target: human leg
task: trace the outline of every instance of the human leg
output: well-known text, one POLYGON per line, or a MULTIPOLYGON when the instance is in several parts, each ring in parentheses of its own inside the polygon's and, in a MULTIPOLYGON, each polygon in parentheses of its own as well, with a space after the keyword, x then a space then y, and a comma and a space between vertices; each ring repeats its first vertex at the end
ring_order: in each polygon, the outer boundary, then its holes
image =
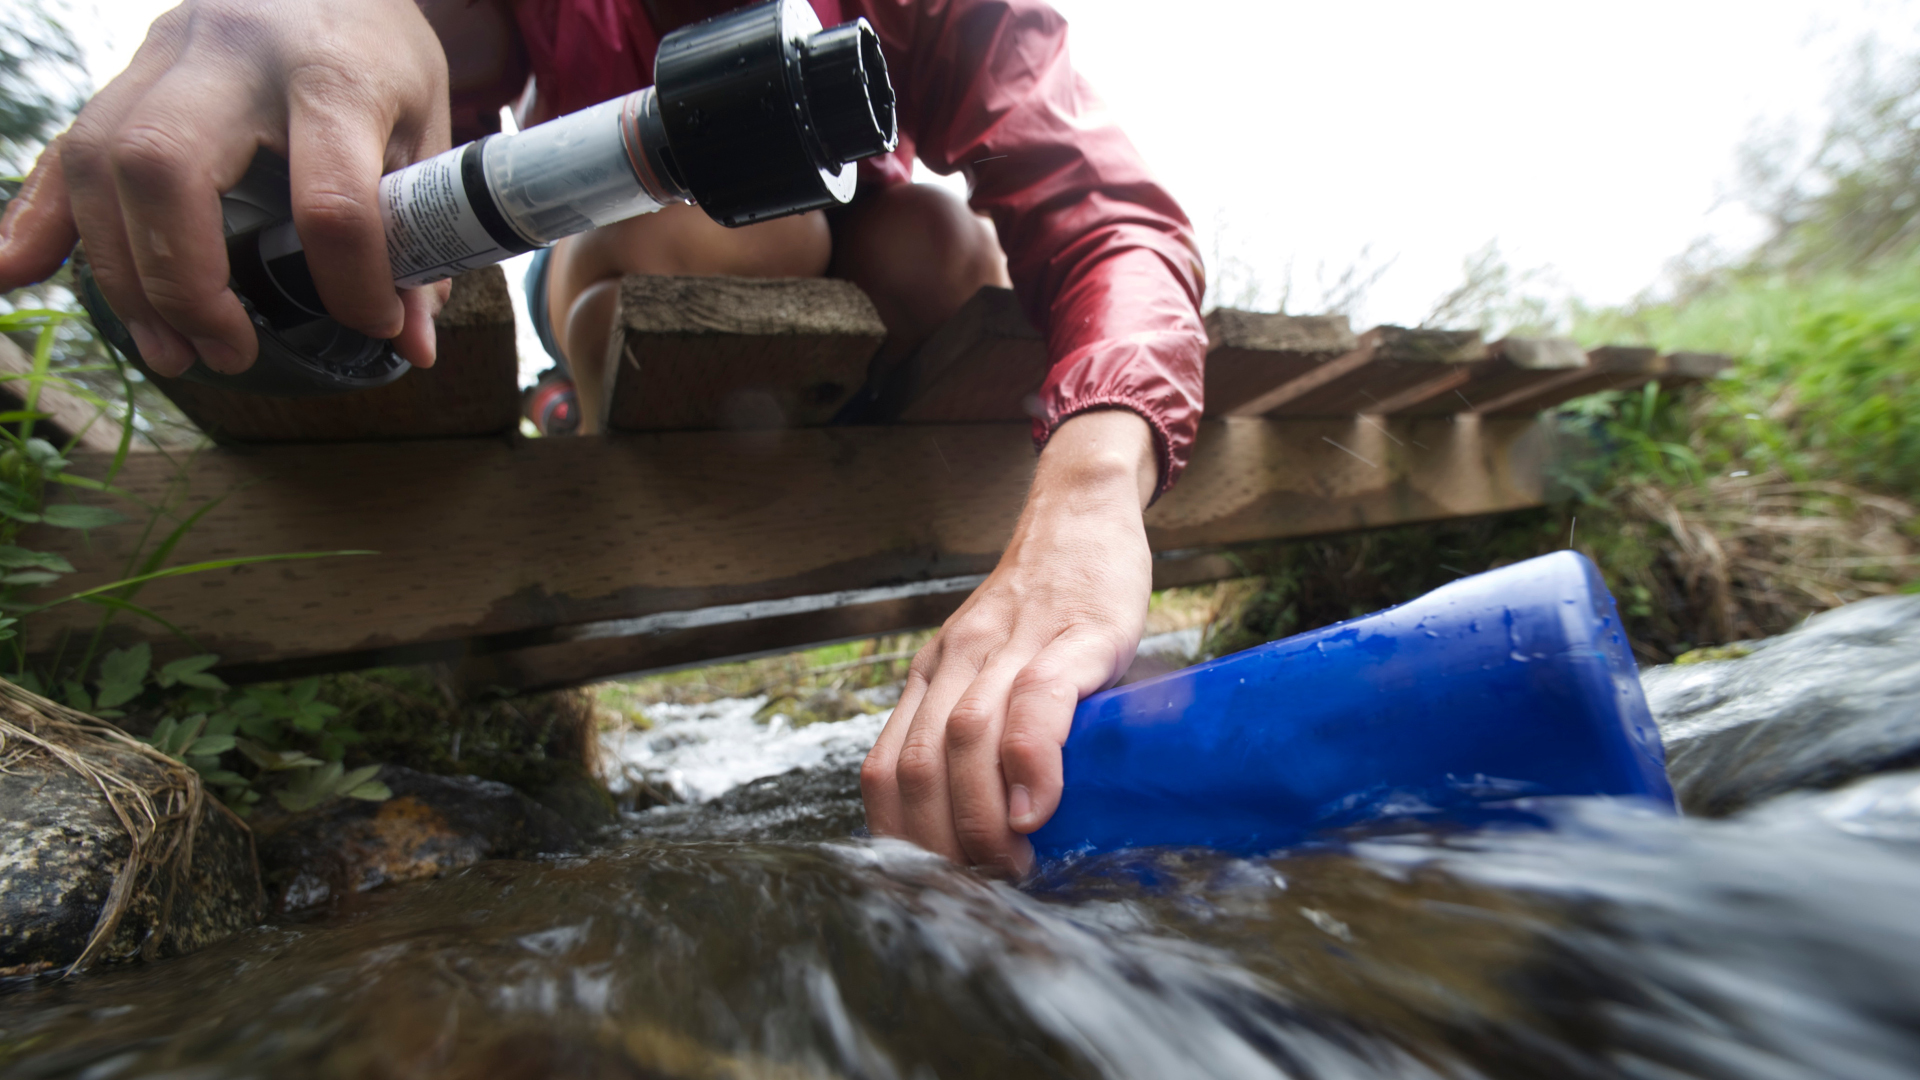
POLYGON ((831 239, 824 217, 816 212, 735 229, 720 227, 695 207, 673 207, 560 241, 553 250, 547 276, 547 310, 554 336, 571 369, 580 404, 580 434, 600 434, 609 403, 610 341, 618 304, 619 280, 627 274, 768 277, 819 277, 828 267, 831 239))
POLYGON ((877 362, 884 368, 907 356, 953 315, 984 285, 1010 286, 1005 260, 990 222, 973 213, 961 200, 933 184, 892 185, 866 193, 834 218, 832 275, 855 282, 869 295, 889 333, 877 362))
POLYGON ((547 277, 547 308, 554 336, 569 364, 579 398, 581 434, 599 433, 609 403, 608 380, 613 359, 608 354, 621 277, 630 274, 721 275, 756 277, 816 277, 831 274, 851 281, 867 292, 889 333, 876 362, 884 369, 911 353, 984 285, 1008 286, 1006 263, 990 225, 945 190, 929 185, 897 185, 868 192, 836 216, 830 233, 826 218, 818 212, 735 229, 718 226, 695 207, 675 207, 561 241, 553 250, 547 277))

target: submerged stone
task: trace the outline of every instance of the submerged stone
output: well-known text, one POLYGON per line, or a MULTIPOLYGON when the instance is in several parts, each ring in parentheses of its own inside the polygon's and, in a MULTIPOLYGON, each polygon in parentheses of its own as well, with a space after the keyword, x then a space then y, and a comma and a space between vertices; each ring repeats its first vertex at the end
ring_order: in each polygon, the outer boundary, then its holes
POLYGON ((629 835, 677 841, 744 840, 792 842, 817 842, 849 837, 864 828, 865 820, 859 784, 859 760, 832 760, 814 768, 798 768, 745 783, 706 803, 665 804, 627 817, 629 835))
POLYGON ((1833 788, 1860 777, 1920 763, 1920 595, 1869 599, 1817 615, 1786 635, 1747 644, 1746 656, 1644 670, 1642 681, 1665 743, 1668 771, 1682 806, 1689 814, 1728 815, 1795 790, 1833 788))
POLYGON ((433 877, 489 859, 514 859, 572 850, 580 844, 580 833, 558 814, 507 785, 471 777, 436 776, 398 767, 385 767, 378 776, 393 794, 382 802, 342 799, 261 825, 260 856, 273 909, 284 912, 316 906, 346 895, 388 884, 433 877))

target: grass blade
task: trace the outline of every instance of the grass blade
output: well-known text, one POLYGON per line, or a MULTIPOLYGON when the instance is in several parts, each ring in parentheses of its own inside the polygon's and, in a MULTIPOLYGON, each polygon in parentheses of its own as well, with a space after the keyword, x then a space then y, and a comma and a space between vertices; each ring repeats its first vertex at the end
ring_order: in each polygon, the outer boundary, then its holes
MULTIPOLYGON (((226 499, 231 491, 209 500, 182 521, 171 531, 141 565, 136 576, 150 574, 158 571, 180 542, 203 517, 226 499)), ((129 599, 138 592, 137 586, 123 597, 129 599)))
POLYGON ((155 612, 113 596, 103 595, 83 597, 83 602, 104 607, 115 612, 126 612, 158 624, 197 652, 204 651, 198 642, 183 630, 155 612))
POLYGON ((378 551, 353 549, 323 552, 308 552, 239 557, 188 564, 169 568, 120 580, 75 593, 32 609, 37 612, 66 603, 114 592, 132 585, 140 585, 150 581, 246 565, 280 561, 297 561, 344 556, 377 555, 378 551))

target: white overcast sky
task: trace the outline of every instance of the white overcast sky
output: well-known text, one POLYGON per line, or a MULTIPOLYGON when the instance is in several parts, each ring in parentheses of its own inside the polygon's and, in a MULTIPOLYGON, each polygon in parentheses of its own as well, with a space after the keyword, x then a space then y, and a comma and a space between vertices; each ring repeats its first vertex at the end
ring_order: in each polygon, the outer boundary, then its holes
MULTIPOLYGON (((1762 127, 1817 124, 1859 41, 1871 36, 1898 50, 1913 43, 1920 3, 1885 0, 1706 0, 1321 2, 1054 0, 1070 21, 1075 61, 1194 220, 1205 251, 1219 247, 1253 267, 1274 294, 1292 267, 1295 309, 1312 306, 1316 268, 1337 272, 1367 250, 1373 265, 1392 260, 1356 321, 1416 323, 1459 277, 1462 257, 1496 239, 1516 269, 1537 269, 1587 303, 1618 303, 1657 282, 1667 261, 1704 236, 1735 250, 1756 237, 1756 222, 1731 200, 1739 145, 1762 127)), ((72 0, 74 25, 98 86, 123 67, 152 17, 172 4, 155 0, 72 0)))

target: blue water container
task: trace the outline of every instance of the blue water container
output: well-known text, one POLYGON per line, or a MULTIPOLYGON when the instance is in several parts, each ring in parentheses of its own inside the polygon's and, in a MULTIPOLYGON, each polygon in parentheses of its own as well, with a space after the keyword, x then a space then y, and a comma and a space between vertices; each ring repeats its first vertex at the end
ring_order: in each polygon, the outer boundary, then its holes
POLYGON ((1672 810, 1663 753, 1611 595, 1590 561, 1569 550, 1458 580, 1407 604, 1094 695, 1077 709, 1064 750, 1064 795, 1056 814, 1031 839, 1040 858, 1151 845, 1195 845, 1245 853, 1272 850, 1324 829, 1414 814, 1466 816, 1526 795, 1635 795, 1672 810))

